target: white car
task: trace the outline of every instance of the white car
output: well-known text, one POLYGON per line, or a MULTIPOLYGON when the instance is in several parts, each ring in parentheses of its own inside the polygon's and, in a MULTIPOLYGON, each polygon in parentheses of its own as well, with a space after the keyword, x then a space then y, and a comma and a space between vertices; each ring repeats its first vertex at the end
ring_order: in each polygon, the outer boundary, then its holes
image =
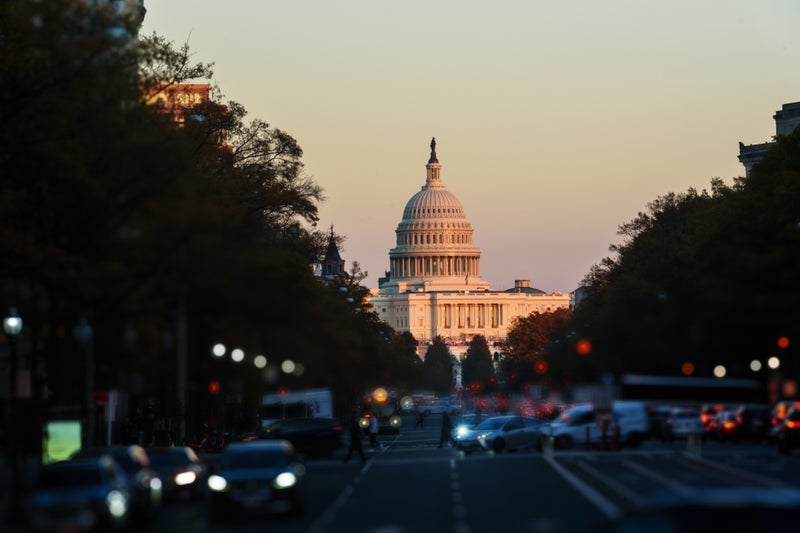
POLYGON ((498 453, 505 451, 515 451, 527 449, 539 449, 541 445, 541 431, 542 421, 536 418, 520 416, 498 416, 485 419, 473 428, 464 430, 456 434, 454 439, 455 447, 467 454, 476 451, 491 451, 498 453))
POLYGON ((584 404, 573 407, 563 412, 556 421, 542 428, 542 432, 545 437, 551 437, 555 448, 565 449, 580 445, 593 446, 602 444, 605 437, 605 445, 611 445, 618 434, 618 445, 638 446, 645 437, 649 429, 649 421, 647 413, 647 406, 644 402, 628 401, 615 401, 609 411, 600 412, 591 404, 584 404))
POLYGON ((671 440, 675 438, 705 437, 705 427, 701 419, 699 411, 695 411, 688 409, 684 409, 676 408, 671 411, 667 419, 667 438, 671 440))

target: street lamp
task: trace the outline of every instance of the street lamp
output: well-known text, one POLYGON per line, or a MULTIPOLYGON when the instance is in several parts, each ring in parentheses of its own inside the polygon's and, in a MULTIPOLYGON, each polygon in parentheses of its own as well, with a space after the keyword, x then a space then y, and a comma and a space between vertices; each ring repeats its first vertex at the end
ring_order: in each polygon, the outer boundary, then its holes
POLYGON ((13 404, 17 391, 16 339, 22 330, 23 322, 13 306, 3 321, 3 329, 8 338, 9 348, 9 384, 7 406, 6 432, 8 463, 11 471, 10 490, 11 495, 10 506, 11 514, 18 512, 19 476, 16 452, 16 436, 12 427, 12 421, 14 414, 13 404))
POLYGON ((93 395, 94 364, 93 351, 93 329, 85 317, 81 317, 78 323, 73 330, 74 337, 82 349, 85 362, 84 373, 84 398, 82 404, 82 417, 86 422, 84 441, 82 444, 83 449, 87 449, 91 447, 94 436, 94 415, 92 407, 94 402, 93 395))

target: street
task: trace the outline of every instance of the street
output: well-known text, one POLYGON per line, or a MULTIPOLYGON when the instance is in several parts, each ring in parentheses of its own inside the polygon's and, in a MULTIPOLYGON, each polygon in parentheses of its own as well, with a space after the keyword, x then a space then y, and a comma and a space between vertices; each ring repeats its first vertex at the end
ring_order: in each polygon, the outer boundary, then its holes
POLYGON ((438 532, 471 533, 497 531, 517 532, 604 531, 616 520, 644 503, 650 495, 665 491, 676 494, 690 494, 693 488, 759 487, 766 489, 797 488, 800 477, 800 458, 779 455, 773 445, 755 444, 708 443, 691 454, 685 440, 668 444, 647 440, 641 448, 618 451, 559 450, 552 453, 535 451, 512 454, 477 453, 467 456, 449 447, 439 448, 439 416, 428 416, 424 428, 410 429, 414 423, 409 419, 399 435, 382 435, 380 439, 387 447, 384 451, 367 452, 367 462, 362 466, 357 456, 345 465, 342 460, 347 449, 340 449, 333 458, 307 460, 309 505, 303 517, 243 516, 226 523, 210 523, 206 503, 168 503, 157 522, 158 531, 263 531, 267 523, 270 531, 327 533, 340 532, 438 532))

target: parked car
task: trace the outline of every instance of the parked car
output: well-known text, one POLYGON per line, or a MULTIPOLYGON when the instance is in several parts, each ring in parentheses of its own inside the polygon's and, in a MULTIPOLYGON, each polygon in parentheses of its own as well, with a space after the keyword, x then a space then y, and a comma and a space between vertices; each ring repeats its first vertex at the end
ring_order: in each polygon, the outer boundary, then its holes
POLYGON ((682 408, 673 408, 667 416, 666 425, 667 440, 671 441, 676 438, 681 439, 693 437, 698 437, 705 441, 705 429, 699 412, 695 410, 682 408))
POLYGON ((538 449, 541 445, 541 431, 542 421, 536 418, 519 416, 499 416, 486 419, 473 428, 456 435, 454 442, 456 448, 467 454, 477 451, 488 450, 498 453, 505 451, 515 451, 527 449, 538 449))
POLYGON ((782 453, 789 454, 793 448, 800 447, 800 407, 791 407, 786 413, 780 426, 777 433, 778 450, 782 453))
POLYGON ((177 446, 173 447, 154 447, 147 450, 151 465, 163 483, 162 491, 165 499, 174 499, 185 498, 194 500, 204 496, 207 473, 206 465, 189 446, 177 446))
POLYGON ((288 440, 254 440, 256 441, 231 443, 221 453, 219 467, 209 475, 207 483, 210 491, 211 517, 216 521, 228 519, 236 512, 267 513, 303 513, 306 506, 305 479, 305 466, 299 461, 293 445, 288 440))
POLYGON ((768 439, 771 426, 771 421, 772 413, 769 405, 765 404, 742 404, 737 410, 737 425, 734 437, 737 440, 747 440, 755 442, 761 442, 768 439))
POLYGON ((336 450, 343 446, 344 429, 338 421, 330 418, 288 418, 269 423, 259 434, 259 439, 281 439, 290 441, 297 452, 317 456, 329 456, 336 450))
POLYGON ((40 471, 31 493, 25 498, 23 505, 27 528, 32 531, 60 532, 107 531, 128 529, 130 521, 130 496, 126 477, 121 467, 109 455, 99 457, 64 461, 44 465, 40 471))
POLYGON ((72 457, 77 459, 86 458, 99 458, 105 456, 110 456, 117 462, 124 472, 130 496, 130 505, 134 521, 140 525, 152 522, 161 507, 163 484, 155 470, 151 467, 149 458, 144 448, 138 445, 119 445, 78 451, 72 457))

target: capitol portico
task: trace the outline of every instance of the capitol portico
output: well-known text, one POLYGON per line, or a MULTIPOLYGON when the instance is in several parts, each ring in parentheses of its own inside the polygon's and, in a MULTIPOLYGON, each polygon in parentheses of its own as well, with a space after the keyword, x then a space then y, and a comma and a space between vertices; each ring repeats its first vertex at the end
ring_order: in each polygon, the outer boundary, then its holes
POLYGON ((473 242, 473 229, 458 198, 446 189, 441 180, 441 166, 436 155, 436 142, 433 138, 426 170, 426 180, 421 190, 412 196, 406 205, 396 231, 395 247, 389 251, 390 269, 370 296, 371 303, 380 318, 399 331, 409 331, 419 341, 427 341, 439 336, 455 341, 467 342, 480 333, 489 341, 505 339, 514 318, 526 316, 535 311, 542 312, 571 307, 570 294, 544 292, 531 286, 527 279, 516 280, 515 287, 501 291, 492 290, 489 283, 481 279, 480 250, 473 242))

